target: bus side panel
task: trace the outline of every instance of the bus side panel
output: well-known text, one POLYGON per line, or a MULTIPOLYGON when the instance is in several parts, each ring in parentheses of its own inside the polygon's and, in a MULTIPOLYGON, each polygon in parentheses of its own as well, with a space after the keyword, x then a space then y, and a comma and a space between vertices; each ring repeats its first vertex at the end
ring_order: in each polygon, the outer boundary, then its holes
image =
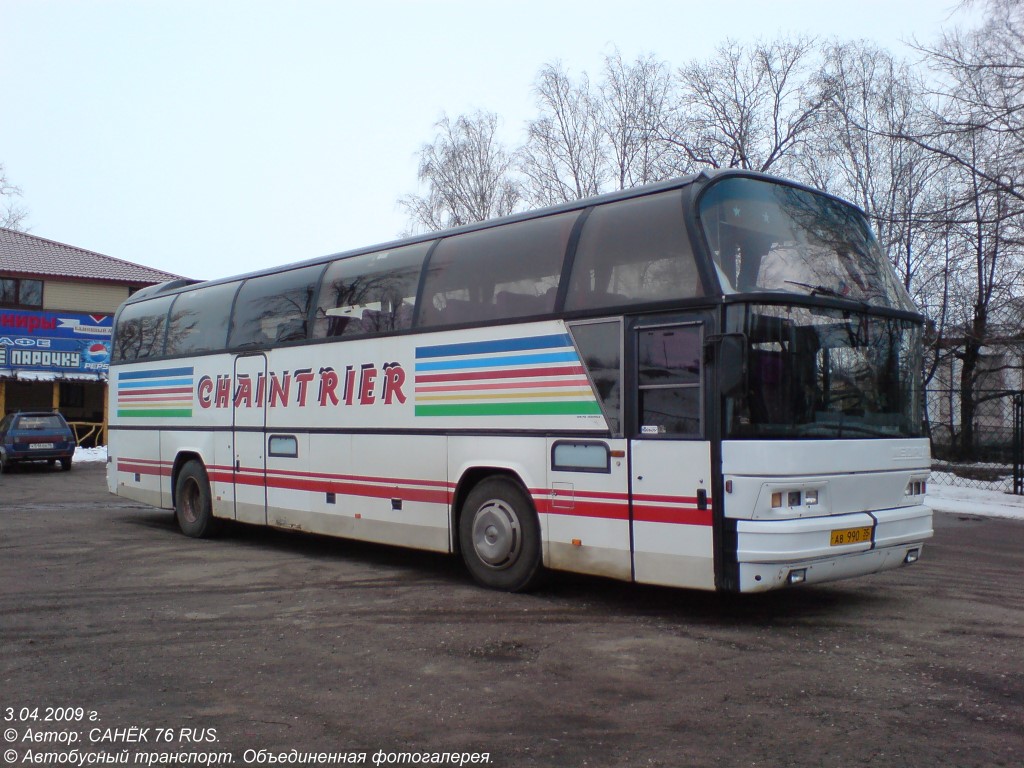
MULTIPOLYGON (((159 434, 160 454, 162 461, 160 492, 163 507, 170 508, 174 506, 173 493, 173 470, 177 458, 181 453, 196 454, 210 476, 209 459, 213 454, 214 434, 206 432, 161 430, 159 434)), ((214 503, 214 514, 217 515, 217 505, 214 503)), ((211 478, 211 497, 214 485, 211 478)))
POLYGON ((213 433, 212 438, 212 451, 209 455, 212 459, 207 466, 207 470, 211 483, 211 489, 213 512, 215 516, 236 520, 233 465, 234 467, 234 458, 233 436, 231 430, 220 430, 213 433))
POLYGON ((630 580, 632 568, 629 531, 628 464, 625 458, 626 440, 559 439, 550 437, 547 442, 547 455, 549 463, 549 490, 547 500, 538 495, 535 500, 539 508, 546 504, 548 523, 547 532, 548 568, 630 580), (603 468, 599 466, 602 459, 607 463, 603 468))
POLYGON ((640 583, 713 590, 715 585, 713 533, 710 491, 711 483, 710 444, 702 441, 634 440, 631 444, 631 467, 633 486, 633 539, 635 580, 640 583))
POLYGON ((344 435, 315 433, 309 436, 308 460, 298 462, 299 469, 285 469, 279 457, 270 457, 268 469, 268 518, 271 525, 360 540, 444 552, 449 551, 448 506, 449 490, 445 480, 445 440, 443 436, 344 435))
MULTIPOLYGON (((483 469, 483 474, 511 474, 518 478, 533 499, 539 520, 544 555, 543 562, 547 566, 549 558, 547 549, 549 518, 547 511, 547 503, 550 493, 547 487, 547 476, 542 440, 534 437, 500 436, 491 437, 474 435, 470 436, 448 436, 447 475, 452 484, 452 490, 473 472, 483 469)), ((458 538, 458 531, 456 527, 452 532, 453 540, 458 538)))
POLYGON ((169 465, 162 461, 160 431, 155 430, 111 430, 110 465, 108 469, 108 489, 120 496, 155 506, 170 507, 169 496, 165 504, 161 493, 162 475, 171 473, 169 465))
MULTIPOLYGON (((312 477, 313 461, 311 446, 314 436, 307 433, 290 433, 268 428, 268 432, 263 436, 266 461, 265 491, 267 524, 278 527, 302 527, 290 524, 292 517, 302 518, 312 511, 315 495, 312 477)), ((348 436, 338 436, 324 449, 335 455, 347 453, 349 445, 348 436)))

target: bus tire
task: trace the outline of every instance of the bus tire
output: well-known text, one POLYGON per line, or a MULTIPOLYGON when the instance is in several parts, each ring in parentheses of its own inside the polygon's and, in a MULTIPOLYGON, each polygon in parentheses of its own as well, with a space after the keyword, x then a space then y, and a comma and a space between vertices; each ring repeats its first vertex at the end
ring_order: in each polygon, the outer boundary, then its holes
POLYGON ((459 522, 460 547, 463 559, 473 578, 479 583, 489 588, 512 592, 521 592, 536 587, 543 575, 541 538, 539 522, 531 500, 519 484, 508 478, 495 476, 485 479, 470 491, 463 506, 459 522))
POLYGON ((196 538, 209 538, 219 533, 222 522, 212 515, 211 491, 207 473, 202 463, 196 460, 190 460, 183 467, 178 476, 175 487, 175 515, 179 528, 185 535, 196 538))

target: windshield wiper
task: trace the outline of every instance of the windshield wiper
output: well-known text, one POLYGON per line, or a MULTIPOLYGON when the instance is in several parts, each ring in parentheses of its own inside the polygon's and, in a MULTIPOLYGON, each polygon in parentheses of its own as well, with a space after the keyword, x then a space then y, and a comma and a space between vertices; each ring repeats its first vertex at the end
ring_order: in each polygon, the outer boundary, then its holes
POLYGON ((811 296, 822 294, 838 298, 850 300, 850 298, 830 287, 819 285, 815 285, 797 281, 789 280, 785 280, 786 283, 805 288, 811 291, 811 296))

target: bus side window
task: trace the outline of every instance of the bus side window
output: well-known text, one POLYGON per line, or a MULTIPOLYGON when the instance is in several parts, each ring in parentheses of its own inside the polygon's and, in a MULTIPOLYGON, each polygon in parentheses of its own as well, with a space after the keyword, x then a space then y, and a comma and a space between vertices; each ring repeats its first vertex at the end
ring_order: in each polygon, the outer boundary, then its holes
POLYGON ((601 407, 613 436, 622 436, 622 367, 621 363, 622 335, 622 322, 618 319, 604 321, 586 321, 569 324, 569 330, 590 378, 596 389, 601 407))
POLYGON ((644 435, 655 436, 698 437, 702 434, 701 401, 702 369, 702 327, 698 324, 640 330, 638 342, 639 369, 638 376, 640 433, 644 435))
POLYGON ((553 313, 564 257, 574 224, 580 214, 575 211, 453 236, 443 239, 432 255, 425 279, 424 297, 418 322, 421 327, 531 317, 553 313))
POLYGON ((166 354, 184 354, 220 350, 226 347, 230 309, 240 284, 235 282, 209 286, 183 292, 177 295, 172 306, 167 334, 166 354))
POLYGON ((330 338, 369 335, 404 330, 412 328, 415 299, 423 260, 432 243, 427 242, 392 250, 358 255, 337 260, 329 265, 322 281, 317 303, 313 332, 313 338, 330 338))
POLYGON ((318 265, 250 279, 244 282, 235 302, 228 344, 229 348, 258 347, 307 339, 307 320, 317 280, 324 268, 318 265))
POLYGON ((173 297, 168 296, 127 306, 118 315, 113 345, 112 362, 128 362, 162 356, 164 348, 167 316, 173 297))
POLYGON ((680 191, 667 192, 595 207, 584 224, 575 255, 565 307, 566 311, 638 304, 702 296, 703 289, 684 223, 680 191))

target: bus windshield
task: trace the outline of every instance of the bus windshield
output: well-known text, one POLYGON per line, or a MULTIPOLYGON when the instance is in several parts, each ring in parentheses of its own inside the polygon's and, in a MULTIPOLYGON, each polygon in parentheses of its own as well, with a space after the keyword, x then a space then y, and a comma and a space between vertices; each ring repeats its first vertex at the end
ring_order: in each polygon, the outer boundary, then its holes
POLYGON ((699 206, 701 222, 724 293, 775 291, 846 299, 876 306, 915 311, 906 289, 900 284, 874 238, 865 216, 857 209, 834 198, 792 186, 752 178, 734 177, 713 184, 702 197, 699 206))
POLYGON ((743 313, 731 326, 742 325, 747 344, 748 376, 745 388, 726 400, 726 433, 733 438, 837 438, 918 437, 923 435, 921 387, 920 324, 907 320, 873 316, 836 309, 769 305, 751 305, 730 307, 731 312, 743 313))

